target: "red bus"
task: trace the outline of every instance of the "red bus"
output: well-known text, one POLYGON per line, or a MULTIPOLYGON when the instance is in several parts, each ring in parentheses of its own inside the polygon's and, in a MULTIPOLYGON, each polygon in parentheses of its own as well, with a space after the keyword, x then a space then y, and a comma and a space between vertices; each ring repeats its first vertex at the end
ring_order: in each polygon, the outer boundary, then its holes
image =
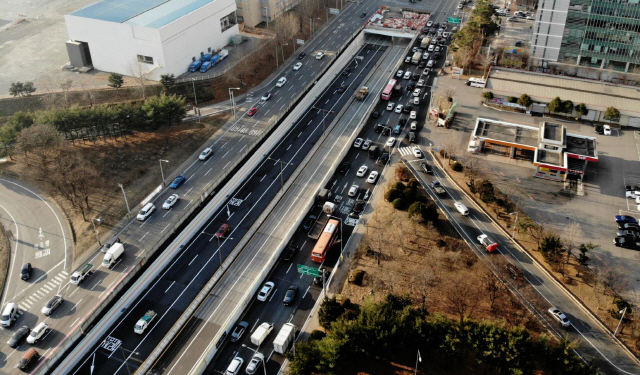
POLYGON ((395 87, 397 81, 395 79, 391 79, 382 92, 381 97, 382 100, 389 100, 391 97, 392 92, 394 87, 395 87))
POLYGON ((339 220, 331 219, 327 224, 324 229, 321 235, 312 251, 311 258, 314 262, 321 263, 325 260, 326 255, 331 246, 337 241, 339 234, 339 220))

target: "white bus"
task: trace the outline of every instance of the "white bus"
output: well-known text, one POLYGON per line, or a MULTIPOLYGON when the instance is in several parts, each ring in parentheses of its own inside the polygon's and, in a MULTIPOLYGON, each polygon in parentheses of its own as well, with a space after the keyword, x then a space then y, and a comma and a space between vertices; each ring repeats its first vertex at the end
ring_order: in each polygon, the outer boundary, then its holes
POLYGON ((465 82, 466 85, 469 86, 473 87, 484 88, 486 81, 484 78, 475 78, 471 77, 468 81, 465 82))

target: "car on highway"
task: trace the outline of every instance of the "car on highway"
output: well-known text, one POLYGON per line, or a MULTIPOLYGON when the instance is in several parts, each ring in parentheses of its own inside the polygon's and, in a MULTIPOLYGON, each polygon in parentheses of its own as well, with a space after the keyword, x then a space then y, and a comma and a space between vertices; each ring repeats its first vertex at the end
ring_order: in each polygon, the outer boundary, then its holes
POLYGON ((342 93, 346 90, 346 86, 344 85, 340 85, 337 90, 338 93, 342 93))
POLYGON ((244 321, 242 321, 235 325, 233 332, 232 330, 232 332, 230 340, 231 342, 235 342, 239 341, 243 334, 249 326, 248 322, 244 321))
POLYGON ((314 285, 321 286, 323 285, 323 275, 324 271, 323 267, 319 267, 321 268, 318 268, 318 272, 319 276, 314 277, 313 282, 314 285))
POLYGON ((300 60, 304 59, 304 58, 306 55, 306 53, 304 52, 302 52, 298 54, 297 59, 300 60))
POLYGON ((237 356, 233 358, 233 359, 227 368, 225 372, 225 375, 237 375, 239 374, 241 369, 244 362, 244 361, 241 357, 237 356))
POLYGON ((443 32, 442 37, 443 35, 443 38, 447 39, 452 34, 449 32, 443 32))
POLYGON ((417 86, 418 87, 424 87, 426 84, 424 79, 420 79, 419 81, 418 79, 417 86))
POLYGON ((364 165, 358 169, 358 170, 356 174, 357 177, 363 177, 366 173, 368 169, 368 167, 364 165))
POLYGON ((385 144, 385 146, 389 147, 393 147, 393 146, 395 143, 396 139, 394 137, 390 137, 385 144))
POLYGON ((389 152, 383 152, 378 160, 379 163, 384 165, 385 164, 388 162, 389 158, 389 152))
POLYGON ((356 138, 356 140, 354 142, 353 147, 355 148, 359 148, 361 147, 363 142, 364 142, 362 138, 356 138))
POLYGON ((185 176, 181 174, 182 175, 178 175, 173 181, 170 186, 171 189, 176 189, 184 183, 185 183, 187 179, 186 178, 185 176))
POLYGON ((50 330, 50 328, 48 324, 44 322, 41 322, 33 329, 27 338, 27 343, 31 344, 35 344, 45 336, 50 330))
POLYGON ((147 203, 139 212, 136 218, 139 221, 144 221, 155 211, 155 207, 156 206, 151 203, 147 203))
POLYGON ((371 117, 374 118, 379 118, 381 113, 379 112, 381 111, 376 110, 375 111, 371 113, 371 117))
POLYGON ((338 171, 339 173, 344 174, 347 172, 350 167, 350 166, 349 162, 344 162, 340 164, 338 171))
POLYGON ((288 261, 292 260, 298 252, 299 248, 298 246, 291 244, 290 244, 284 249, 283 254, 283 260, 288 261))
POLYGON ((248 116, 252 116, 256 114, 257 113, 257 109, 256 107, 252 107, 248 110, 247 114, 248 116))
POLYGON ((417 111, 411 111, 409 117, 409 119, 413 120, 417 118, 417 111))
POLYGON ((252 375, 256 373, 260 366, 264 361, 264 355, 261 353, 256 351, 251 359, 248 364, 245 370, 245 374, 252 375))
POLYGON ((269 100, 270 99, 272 95, 271 92, 267 92, 261 97, 261 101, 265 102, 269 100))
POLYGON ((32 271, 32 267, 30 263, 25 263, 22 265, 21 272, 21 278, 22 280, 26 280, 30 279, 32 271))
POLYGON ((297 71, 304 65, 300 62, 296 63, 293 67, 293 70, 296 71, 297 71))
POLYGON ((16 330, 7 342, 8 345, 13 348, 17 347, 20 341, 31 332, 28 326, 22 326, 16 330))
POLYGON ((418 68, 423 69, 426 67, 426 61, 422 61, 418 64, 418 68))
POLYGON ((324 54, 324 52, 318 52, 315 57, 317 61, 318 60, 321 60, 323 58, 324 54))
POLYGON ((420 78, 420 74, 416 73, 413 73, 411 79, 414 81, 418 81, 420 78))
POLYGON ((428 52, 433 52, 435 47, 435 45, 434 44, 430 44, 427 49, 428 52))
MULTIPOLYGON (((404 105, 403 110, 404 113, 410 113, 412 110, 412 106, 409 101, 408 103, 404 105)), ((405 119, 401 119, 398 121, 403 123, 400 125, 404 126, 405 125, 407 120, 405 119)))
POLYGON ((228 234, 230 230, 230 227, 227 223, 221 225, 221 226, 215 234, 214 236, 217 238, 224 238, 228 234))
POLYGON ((395 109, 395 113, 401 113, 403 109, 403 105, 402 104, 398 104, 395 109))
POLYGON ((627 215, 616 215, 615 218, 616 223, 638 223, 637 219, 634 217, 627 215))
POLYGON ((64 298, 60 295, 56 295, 49 300, 41 310, 42 314, 46 316, 48 316, 52 314, 55 309, 59 307, 62 303, 64 298))
POLYGON ((355 184, 353 184, 350 188, 348 192, 348 196, 352 197, 356 196, 359 190, 359 186, 355 184))
POLYGON ((379 173, 376 171, 372 171, 369 175, 366 181, 368 183, 375 184, 376 181, 378 177, 379 173))
POLYGON ((404 74, 403 77, 403 79, 410 79, 412 75, 412 73, 411 72, 407 70, 404 74))
POLYGON ((413 95, 415 97, 420 96, 422 89, 418 88, 416 88, 413 92, 412 96, 413 95))
POLYGON ((289 305, 293 302, 297 293, 298 287, 295 285, 291 285, 287 290, 285 293, 284 299, 283 300, 283 304, 288 306, 289 305))
POLYGON ((393 102, 389 102, 386 108, 387 111, 392 111, 394 109, 395 105, 395 103, 393 102))
POLYGON ((384 127, 383 128, 381 134, 387 136, 385 135, 389 135, 391 131, 391 128, 387 126, 386 126, 384 127))
POLYGON ((428 163, 424 162, 419 164, 424 173, 429 174, 433 174, 433 168, 428 163))
POLYGON ((455 201, 454 206, 459 213, 464 216, 468 216, 469 215, 469 211, 467 207, 461 202, 456 202, 455 201))
POLYGON ((367 203, 363 200, 357 200, 354 205, 352 209, 352 211, 349 215, 349 216, 354 217, 358 217, 362 211, 363 211, 366 204, 367 203))
POLYGON ((611 127, 608 125, 603 125, 603 134, 607 136, 610 136, 611 134, 611 127))
POLYGON ((365 18, 366 16, 366 12, 364 12, 360 14, 360 18, 365 18))
POLYGON ((257 299, 262 302, 266 301, 273 291, 275 285, 274 283, 269 281, 270 282, 266 282, 258 294, 257 299))
POLYGON ((402 70, 398 70, 396 74, 397 79, 398 78, 402 78, 402 77, 404 73, 404 71, 402 70))
POLYGON ((370 147, 372 143, 373 142, 369 139, 368 139, 363 143, 362 148, 364 150, 368 150, 370 147))
POLYGON ((168 210, 172 208, 177 202, 179 198, 180 197, 176 194, 173 194, 167 198, 162 207, 164 210, 168 210))
POLYGON ((306 231, 310 230, 312 226, 313 226, 317 218, 315 215, 311 215, 307 217, 303 224, 302 229, 306 231))
POLYGON ((571 324, 570 320, 567 317, 560 309, 554 306, 550 308, 549 308, 548 312, 551 314, 552 318, 558 322, 563 326, 561 327, 569 327, 571 324))
POLYGON ((199 156, 199 160, 204 161, 206 160, 212 155, 213 151, 211 148, 205 148, 201 153, 199 156))
POLYGON ((414 156, 414 157, 418 158, 422 158, 422 152, 417 145, 412 147, 412 152, 414 156))
POLYGON ((410 130, 414 131, 417 130, 417 121, 412 121, 410 125, 410 130))
POLYGON ((640 239, 636 238, 622 237, 615 237, 613 240, 614 245, 618 247, 621 247, 631 249, 635 249, 640 247, 640 239))
POLYGON ((487 251, 489 252, 493 252, 497 250, 498 244, 487 236, 486 234, 482 234, 477 237, 478 244, 479 243, 484 246, 487 251))
POLYGON ((412 57, 410 54, 408 57, 407 55, 404 61, 406 63, 410 63, 412 59, 412 57))
POLYGON ((374 126, 374 131, 377 133, 381 133, 385 126, 383 125, 385 124, 381 124, 379 123, 374 126))
POLYGON ((276 87, 282 87, 286 84, 287 80, 285 77, 280 77, 282 78, 279 78, 276 84, 276 87))

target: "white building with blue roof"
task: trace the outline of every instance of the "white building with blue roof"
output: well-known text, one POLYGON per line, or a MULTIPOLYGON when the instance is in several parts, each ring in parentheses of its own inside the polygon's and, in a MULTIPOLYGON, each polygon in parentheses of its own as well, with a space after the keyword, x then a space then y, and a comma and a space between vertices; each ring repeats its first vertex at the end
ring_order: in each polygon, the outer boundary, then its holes
POLYGON ((231 37, 239 34, 237 21, 235 0, 103 0, 64 16, 70 40, 67 44, 71 65, 78 67, 89 67, 106 72, 113 72, 128 76, 143 76, 148 79, 157 80, 164 74, 173 74, 177 76, 186 72, 193 61, 200 59, 201 55, 218 51, 230 42, 231 37))

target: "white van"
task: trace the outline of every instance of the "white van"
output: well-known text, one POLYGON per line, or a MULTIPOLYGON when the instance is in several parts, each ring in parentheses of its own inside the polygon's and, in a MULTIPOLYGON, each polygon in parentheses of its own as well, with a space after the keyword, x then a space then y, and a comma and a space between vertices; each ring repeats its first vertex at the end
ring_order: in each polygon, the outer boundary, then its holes
POLYGON ((137 216, 137 220, 141 221, 145 221, 151 214, 155 209, 155 205, 151 203, 147 203, 139 212, 137 216))
POLYGON ((276 86, 278 87, 282 87, 286 84, 287 80, 285 77, 281 77, 277 82, 276 86))
POLYGON ((464 216, 468 216, 469 215, 469 211, 467 207, 462 203, 460 202, 455 202, 454 205, 458 212, 464 216))
POLYGON ((5 305, 3 311, 2 309, 2 314, 0 320, 0 324, 4 327, 10 327, 17 318, 18 316, 18 307, 16 303, 9 303, 5 305))
POLYGON ((482 78, 475 78, 471 77, 468 81, 465 82, 465 85, 473 87, 482 88, 484 88, 486 83, 486 80, 482 78))

